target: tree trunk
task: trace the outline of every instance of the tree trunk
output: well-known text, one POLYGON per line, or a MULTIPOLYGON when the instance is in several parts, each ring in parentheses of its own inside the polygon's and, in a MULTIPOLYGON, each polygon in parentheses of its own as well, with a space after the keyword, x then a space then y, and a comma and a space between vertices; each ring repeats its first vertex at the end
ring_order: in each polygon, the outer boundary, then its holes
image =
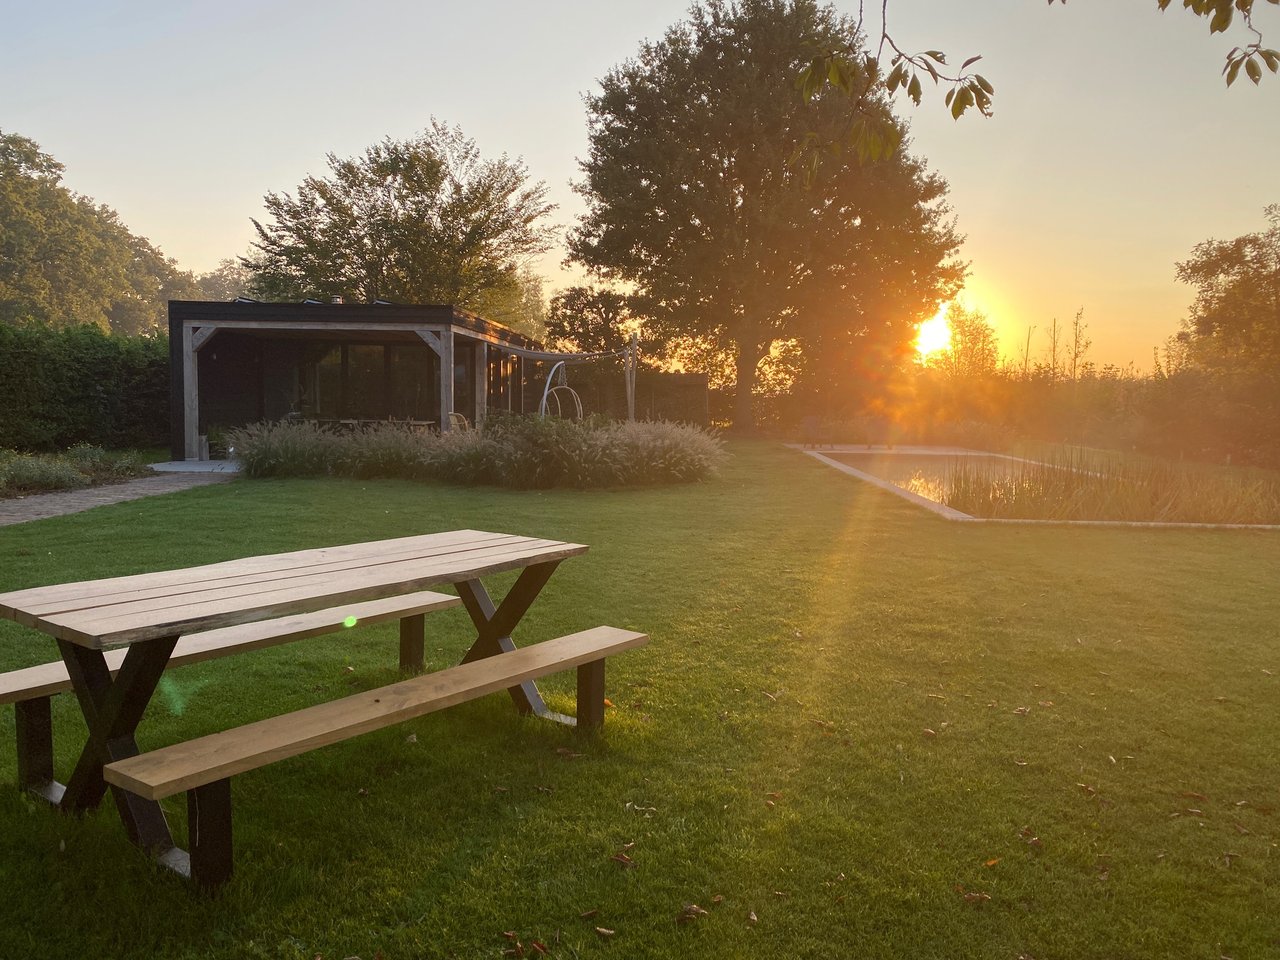
POLYGON ((753 393, 757 369, 761 356, 757 354, 755 347, 740 342, 736 362, 736 380, 733 431, 740 434, 750 434, 755 432, 753 393))

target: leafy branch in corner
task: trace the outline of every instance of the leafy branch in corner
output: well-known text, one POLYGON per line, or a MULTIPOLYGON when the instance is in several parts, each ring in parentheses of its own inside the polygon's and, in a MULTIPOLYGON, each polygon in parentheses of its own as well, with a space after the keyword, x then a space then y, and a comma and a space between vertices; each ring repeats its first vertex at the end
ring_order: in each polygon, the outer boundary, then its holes
MULTIPOLYGON (((831 154, 849 146, 863 162, 885 159, 895 151, 901 138, 896 125, 866 109, 868 98, 879 90, 891 95, 902 89, 917 107, 923 100, 925 78, 935 85, 950 85, 943 102, 955 121, 973 108, 986 117, 992 116, 993 85, 983 76, 969 69, 982 59, 981 55, 968 56, 955 74, 947 73, 947 55, 939 49, 910 53, 901 48, 890 33, 887 16, 889 0, 879 0, 879 37, 875 54, 861 52, 861 44, 867 35, 864 2, 859 1, 858 16, 851 41, 839 48, 820 51, 801 70, 795 83, 807 103, 830 88, 850 97, 850 123, 843 139, 834 143, 815 142, 805 145, 811 171, 817 167, 820 148, 831 154)), ((1280 72, 1280 51, 1265 47, 1263 34, 1253 23, 1255 2, 1280 6, 1280 0, 1182 0, 1182 7, 1198 17, 1209 19, 1209 34, 1223 33, 1238 19, 1254 37, 1253 43, 1235 47, 1228 53, 1223 72, 1229 87, 1242 71, 1256 85, 1260 83, 1264 67, 1274 73, 1280 72)), ((1175 0, 1155 0, 1160 11, 1166 10, 1175 0)), ((1047 0, 1048 4, 1066 4, 1066 0, 1047 0)))

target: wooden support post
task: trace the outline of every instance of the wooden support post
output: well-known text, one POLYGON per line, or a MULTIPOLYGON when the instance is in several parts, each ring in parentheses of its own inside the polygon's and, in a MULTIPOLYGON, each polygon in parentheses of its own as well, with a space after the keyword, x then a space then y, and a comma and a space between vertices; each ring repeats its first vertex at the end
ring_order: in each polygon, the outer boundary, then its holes
POLYGON ((477 341, 474 346, 475 354, 474 398, 475 402, 474 415, 474 424, 478 429, 483 422, 487 413, 488 385, 488 344, 483 341, 477 341))
POLYGON ((600 730, 603 726, 605 706, 605 659, 595 661, 580 665, 577 669, 577 730, 582 731, 600 730))
POLYGON ((20 789, 33 792, 55 803, 61 798, 55 799, 49 794, 54 782, 51 707, 51 697, 45 696, 15 703, 15 711, 17 750, 17 779, 20 789))
POLYGON ((417 614, 400 619, 399 634, 400 638, 399 651, 400 649, 399 665, 401 671, 420 673, 425 669, 424 647, 425 629, 425 614, 417 614))
POLYGON ((191 790, 187 792, 190 867, 191 879, 203 890, 213 892, 231 877, 233 868, 232 843, 231 788, 228 777, 191 790))
POLYGON ((440 419, 440 430, 444 432, 451 429, 450 414, 454 412, 454 336, 451 330, 446 330, 440 334, 440 377, 439 381, 440 419))
POLYGON ((194 345, 194 328, 184 323, 182 331, 184 436, 184 457, 188 460, 199 460, 199 413, 198 360, 194 345))

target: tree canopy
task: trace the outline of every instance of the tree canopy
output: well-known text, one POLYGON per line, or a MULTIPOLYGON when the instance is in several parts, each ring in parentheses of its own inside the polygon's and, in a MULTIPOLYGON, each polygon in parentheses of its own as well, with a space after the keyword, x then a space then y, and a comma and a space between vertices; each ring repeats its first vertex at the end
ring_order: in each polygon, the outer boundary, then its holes
POLYGON ((474 142, 458 129, 434 122, 420 136, 402 141, 387 138, 352 159, 328 154, 329 177, 307 176, 295 193, 268 193, 264 199, 269 219, 266 224, 253 220, 259 238, 245 264, 253 273, 255 294, 273 299, 344 298, 367 303, 381 299, 402 302, 447 303, 474 308, 502 294, 508 303, 522 299, 529 284, 521 271, 533 257, 548 250, 555 232, 545 221, 554 206, 546 201, 545 184, 530 182, 523 162, 503 156, 495 160, 482 159, 474 142))
POLYGON ((629 340, 630 328, 637 325, 630 309, 630 298, 623 293, 593 286, 575 285, 560 292, 551 298, 546 326, 547 339, 558 349, 591 353, 623 350, 629 340))
POLYGON ((194 278, 144 238, 131 233, 112 209, 62 187, 63 165, 44 152, 35 141, 17 134, 0 132, 0 322, 34 321, 58 327, 88 323, 113 332, 138 334, 164 325, 168 300, 200 296, 194 278))
MULTIPOLYGON (((600 92, 588 97, 590 154, 581 166, 586 179, 577 186, 589 209, 570 239, 571 256, 607 280, 635 285, 634 304, 651 334, 665 339, 694 338, 731 357, 736 371, 735 425, 748 429, 753 425, 752 391, 762 362, 787 345, 797 345, 806 362, 819 363, 832 343, 853 354, 907 350, 916 322, 955 292, 965 271, 953 258, 959 242, 943 200, 947 186, 904 150, 865 164, 837 156, 810 177, 792 161, 812 136, 832 135, 846 115, 838 97, 819 94, 806 103, 794 94, 794 77, 816 46, 835 44, 852 26, 810 0, 747 0, 734 4, 711 0, 605 77, 600 92)), ((884 95, 872 95, 867 104, 885 124, 894 124, 884 95)))
POLYGON ((1194 361, 1213 369, 1280 372, 1280 204, 1272 204, 1263 211, 1270 228, 1225 241, 1209 239, 1195 247, 1190 258, 1177 264, 1178 279, 1195 287, 1196 295, 1183 329, 1194 361))

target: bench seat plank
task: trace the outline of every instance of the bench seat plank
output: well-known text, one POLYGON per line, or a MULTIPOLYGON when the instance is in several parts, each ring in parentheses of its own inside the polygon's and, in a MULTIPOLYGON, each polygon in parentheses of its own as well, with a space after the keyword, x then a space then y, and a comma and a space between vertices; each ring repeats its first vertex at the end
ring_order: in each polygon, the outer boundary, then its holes
POLYGON ((401 681, 390 685, 138 755, 104 766, 106 781, 148 799, 157 800, 315 749, 369 732, 555 672, 601 660, 605 656, 647 643, 646 634, 602 626, 401 681))
MULTIPOLYGON (((458 606, 462 603, 458 597, 430 591, 416 592, 270 620, 258 621, 186 635, 179 640, 168 663, 172 667, 201 662, 230 654, 327 634, 345 628, 348 618, 354 617, 357 625, 368 625, 458 606)), ((70 690, 71 685, 64 662, 57 661, 0 674, 0 704, 29 700, 70 690)), ((119 670, 127 651, 119 649, 105 652, 104 656, 113 675, 119 670)))

